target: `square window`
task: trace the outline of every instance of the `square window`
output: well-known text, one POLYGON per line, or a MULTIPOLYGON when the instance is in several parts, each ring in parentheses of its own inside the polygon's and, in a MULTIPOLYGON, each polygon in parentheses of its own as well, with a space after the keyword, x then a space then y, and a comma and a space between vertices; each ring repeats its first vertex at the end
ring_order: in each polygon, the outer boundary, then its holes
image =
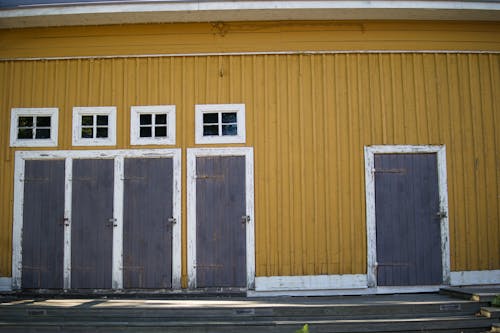
POLYGON ((11 111, 11 116, 10 145, 13 147, 52 147, 57 146, 58 136, 57 138, 58 122, 58 108, 13 108, 11 111))
POLYGON ((110 146, 116 144, 116 107, 73 107, 73 146, 110 146))
POLYGON ((131 107, 131 145, 168 145, 175 144, 175 105, 159 105, 157 106, 135 106, 131 107))
POLYGON ((195 112, 196 129, 195 134, 195 142, 198 144, 237 143, 245 143, 246 139, 245 128, 245 104, 204 104, 202 105, 196 105, 195 112))

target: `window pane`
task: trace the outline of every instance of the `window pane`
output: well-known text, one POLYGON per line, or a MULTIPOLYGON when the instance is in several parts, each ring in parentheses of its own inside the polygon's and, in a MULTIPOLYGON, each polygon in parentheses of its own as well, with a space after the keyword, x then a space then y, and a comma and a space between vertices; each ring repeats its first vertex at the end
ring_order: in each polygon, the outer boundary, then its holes
POLYGON ((106 115, 97 115, 97 123, 98 127, 100 124, 101 126, 104 125, 108 125, 108 116, 106 115))
POLYGON ((222 125, 222 135, 237 135, 237 125, 222 125))
POLYGON ((50 128, 37 128, 36 131, 36 139, 50 139, 50 128))
POLYGON ((167 122, 167 115, 165 114, 157 114, 155 117, 155 123, 158 124, 166 124, 167 122))
POLYGON ((37 117, 36 120, 36 126, 39 127, 50 127, 51 123, 51 121, 50 117, 42 116, 44 117, 37 117))
POLYGON ((218 113, 204 113, 203 116, 203 123, 206 124, 217 124, 218 122, 218 113))
POLYGON ((99 138, 107 138, 108 136, 108 128, 106 127, 98 127, 97 130, 96 137, 99 138))
POLYGON ((237 113, 233 112, 235 113, 223 113, 222 116, 222 123, 236 123, 237 121, 237 113))
POLYGON ((151 137, 152 135, 152 128, 150 127, 141 127, 140 130, 140 137, 151 137))
POLYGON ((84 138, 93 138, 93 128, 89 127, 84 127, 86 128, 82 128, 81 133, 81 137, 84 138))
POLYGON ((33 134, 32 129, 28 128, 26 129, 19 128, 18 131, 18 139, 31 139, 33 138, 33 134))
POLYGON ((140 125, 151 125, 152 123, 152 115, 150 114, 141 114, 140 117, 140 125))
POLYGON ((167 127, 165 126, 156 126, 155 129, 155 137, 167 137, 167 127))
POLYGON ((203 135, 206 136, 218 136, 219 134, 218 129, 218 125, 205 125, 203 128, 203 135))
POLYGON ((19 117, 18 122, 18 127, 32 127, 33 125, 33 117, 19 117))
POLYGON ((93 125, 93 116, 82 116, 82 125, 86 125, 89 126, 93 125))

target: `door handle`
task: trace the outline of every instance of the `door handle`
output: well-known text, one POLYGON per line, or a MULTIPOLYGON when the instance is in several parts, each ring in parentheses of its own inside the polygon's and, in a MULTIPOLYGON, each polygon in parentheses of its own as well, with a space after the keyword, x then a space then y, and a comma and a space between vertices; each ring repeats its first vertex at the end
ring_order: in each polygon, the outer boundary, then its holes
POLYGON ((439 211, 441 212, 436 213, 436 216, 440 219, 447 218, 448 216, 447 217, 447 212, 443 211, 439 211))
POLYGON ((245 215, 241 217, 241 223, 244 224, 249 223, 251 219, 249 215, 245 215))
POLYGON ((173 225, 177 223, 177 219, 174 217, 170 217, 169 219, 168 217, 168 222, 173 225))

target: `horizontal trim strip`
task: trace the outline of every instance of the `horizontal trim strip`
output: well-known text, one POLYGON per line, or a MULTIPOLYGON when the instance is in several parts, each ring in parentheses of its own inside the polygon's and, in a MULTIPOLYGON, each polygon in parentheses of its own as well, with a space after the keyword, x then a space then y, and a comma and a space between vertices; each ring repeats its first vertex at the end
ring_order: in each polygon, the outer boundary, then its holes
POLYGON ((348 274, 344 275, 318 275, 296 276, 255 277, 255 291, 280 291, 315 290, 338 289, 356 289, 367 288, 367 276, 364 274, 348 274))
POLYGON ((0 277, 0 291, 11 291, 12 289, 12 278, 0 277))
POLYGON ((6 62, 9 61, 32 61, 55 60, 83 60, 87 59, 92 60, 98 59, 147 58, 176 57, 198 57, 221 56, 237 56, 260 55, 310 55, 333 54, 410 54, 414 53, 419 54, 500 54, 500 51, 460 50, 345 50, 347 51, 337 50, 333 51, 327 50, 322 51, 275 51, 253 52, 233 52, 211 53, 193 53, 171 54, 155 54, 133 55, 88 56, 49 57, 31 57, 9 58, 0 58, 0 61, 6 62))
POLYGON ((129 3, 74 3, 70 4, 17 7, 0 10, 0 28, 14 28, 48 26, 61 26, 169 22, 265 21, 278 20, 382 20, 386 19, 411 20, 458 20, 497 21, 500 8, 500 2, 496 1, 365 1, 358 0, 344 1, 321 0, 310 1, 219 1, 150 1, 143 3, 136 1, 129 3))
POLYGON ((500 270, 484 270, 480 271, 461 271, 451 272, 451 280, 450 282, 452 286, 469 285, 492 284, 500 284, 500 270))

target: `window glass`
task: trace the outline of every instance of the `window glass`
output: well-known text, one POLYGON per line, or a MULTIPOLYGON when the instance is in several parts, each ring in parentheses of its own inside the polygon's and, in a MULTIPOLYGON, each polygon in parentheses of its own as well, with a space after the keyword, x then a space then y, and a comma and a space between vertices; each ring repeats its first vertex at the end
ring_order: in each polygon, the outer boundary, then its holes
POLYGON ((144 138, 151 137, 152 137, 152 128, 150 127, 141 127, 140 130, 140 137, 144 138))
POLYGON ((20 139, 32 139, 33 137, 33 130, 30 128, 19 128, 17 138, 20 139))
POLYGON ((36 130, 36 134, 35 138, 38 139, 50 139, 50 128, 37 128, 36 130))
POLYGON ((167 127, 165 126, 156 126, 155 129, 155 137, 167 137, 167 127))
POLYGON ((167 124, 167 115, 165 114, 156 114, 155 117, 155 122, 157 125, 160 124, 167 124))
POLYGON ((36 125, 38 128, 41 127, 49 127, 50 129, 50 125, 51 121, 50 117, 44 116, 39 116, 37 117, 36 118, 36 125))
POLYGON ((150 114, 141 114, 140 117, 140 125, 148 125, 152 124, 152 115, 150 114))

